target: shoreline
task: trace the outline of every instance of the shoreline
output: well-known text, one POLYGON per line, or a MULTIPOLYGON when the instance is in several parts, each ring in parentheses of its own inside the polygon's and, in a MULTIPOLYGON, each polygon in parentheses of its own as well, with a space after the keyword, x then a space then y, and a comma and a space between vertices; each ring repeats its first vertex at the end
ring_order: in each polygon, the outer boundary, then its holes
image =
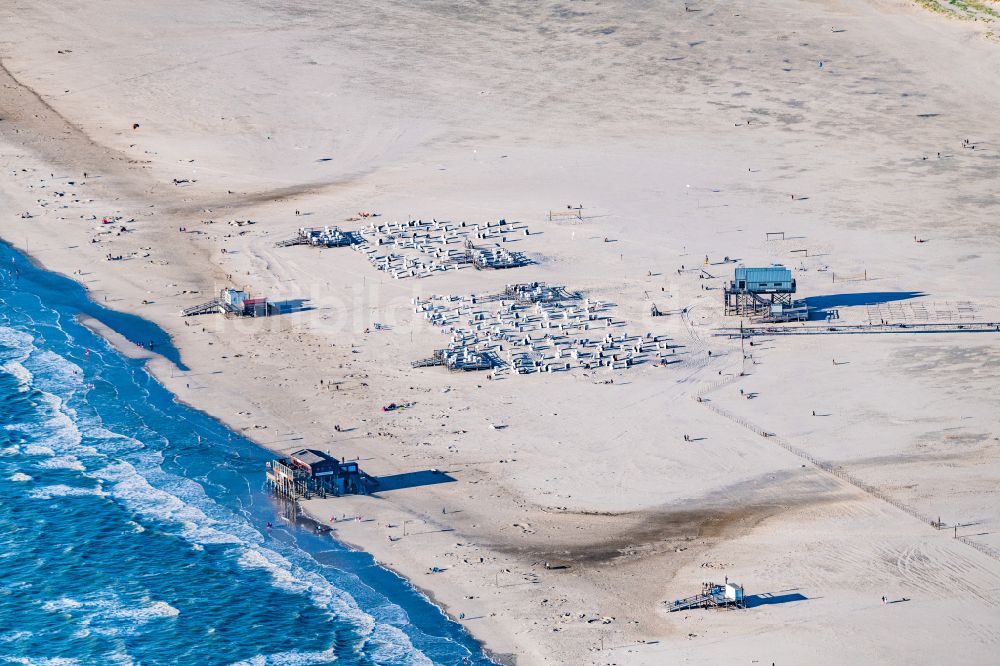
MULTIPOLYGON (((78 317, 80 322, 104 339, 119 352, 129 358, 143 361, 146 369, 157 382, 173 395, 176 401, 219 421, 222 426, 235 432, 277 457, 288 452, 255 436, 253 432, 206 410, 197 401, 184 398, 168 384, 167 379, 176 386, 184 372, 175 376, 173 371, 177 365, 159 353, 153 353, 129 339, 120 331, 90 315, 83 314, 78 317)), ((391 566, 365 547, 364 540, 353 540, 330 534, 342 546, 370 555, 376 563, 400 578, 416 590, 453 622, 468 632, 489 658, 501 664, 514 664, 512 654, 494 650, 484 639, 472 632, 469 626, 461 622, 457 613, 450 612, 448 605, 435 596, 432 589, 417 584, 416 580, 391 566)), ((35 269, 58 275, 64 279, 76 281, 73 276, 54 270, 37 256, 16 247, 8 241, 4 240, 10 249, 29 261, 35 269)), ((318 525, 323 522, 307 507, 297 502, 302 519, 318 525)), ((88 297, 95 306, 102 307, 89 292, 88 297)), ((419 514, 411 514, 416 518, 419 514)))
MULTIPOLYGON (((169 359, 138 345, 127 339, 126 335, 91 316, 81 313, 77 318, 79 322, 103 339, 113 348, 127 358, 144 361, 143 365, 153 378, 163 386, 161 379, 157 371, 150 367, 152 363, 165 364, 176 367, 169 359)), ((369 555, 377 565, 396 576, 414 589, 451 621, 465 630, 473 639, 488 659, 502 666, 515 666, 510 655, 496 655, 491 653, 487 646, 473 635, 447 607, 436 599, 430 589, 417 585, 415 581, 405 576, 378 559, 361 545, 339 537, 336 529, 324 529, 323 533, 327 534, 343 547, 369 555)), ((311 513, 298 501, 293 501, 296 506, 296 524, 318 528, 327 528, 321 519, 311 513)), ((13 251, 25 258, 38 270, 51 272, 29 254, 15 249, 5 239, 0 239, 13 251)), ((247 438, 257 446, 277 456, 282 454, 281 450, 273 449, 246 435, 234 432, 238 436, 247 438)), ((183 400, 176 393, 171 393, 176 401, 213 419, 212 415, 205 412, 196 405, 183 400)), ((230 429, 227 425, 221 422, 220 426, 230 429)), ((164 390, 170 391, 164 385, 164 390)), ((63 275, 67 279, 73 279, 63 275)))
MULTIPOLYGON (((276 456, 281 455, 280 450, 272 449, 245 435, 231 430, 225 423, 167 389, 153 365, 159 365, 159 371, 166 365, 177 368, 170 360, 129 340, 126 333, 118 330, 100 321, 91 315, 81 312, 76 315, 77 322, 106 342, 109 346, 127 359, 141 361, 144 370, 176 402, 199 413, 204 417, 218 423, 219 427, 228 430, 238 437, 245 439, 253 445, 276 456)), ((486 658, 492 662, 512 666, 513 662, 505 662, 490 654, 485 645, 475 637, 435 599, 430 591, 419 586, 398 572, 387 566, 361 547, 339 538, 335 530, 319 530, 324 524, 304 510, 300 502, 295 501, 295 525, 317 536, 328 536, 343 548, 369 557, 374 564, 397 578, 435 608, 455 626, 465 633, 470 641, 475 644, 486 658)), ((33 270, 46 273, 52 273, 29 254, 16 249, 5 240, 0 239, 8 248, 9 252, 29 262, 33 270)), ((311 557, 316 556, 296 540, 298 547, 311 557)), ((62 274, 62 278, 71 279, 62 274)))
POLYGON ((376 565, 397 577, 423 597, 430 604, 437 608, 441 614, 451 622, 462 628, 478 646, 487 659, 501 666, 516 666, 516 658, 512 655, 496 654, 464 624, 455 613, 437 599, 431 589, 418 585, 416 581, 405 576, 378 558, 362 546, 342 537, 336 528, 329 528, 318 515, 315 515, 303 507, 300 502, 296 501, 296 522, 304 525, 311 526, 314 532, 321 532, 327 535, 343 547, 369 556, 376 565))

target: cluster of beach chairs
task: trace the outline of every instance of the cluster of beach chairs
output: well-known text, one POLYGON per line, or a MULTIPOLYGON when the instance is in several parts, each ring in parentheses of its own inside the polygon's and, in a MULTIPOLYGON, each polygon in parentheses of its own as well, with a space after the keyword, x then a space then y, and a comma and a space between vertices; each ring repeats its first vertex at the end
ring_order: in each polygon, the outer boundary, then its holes
POLYGON ((285 247, 297 245, 308 245, 314 247, 340 247, 352 245, 362 241, 361 236, 355 232, 343 231, 337 226, 326 226, 319 228, 299 228, 295 237, 275 243, 277 247, 285 247))
POLYGON ((364 254, 372 265, 398 279, 427 277, 435 273, 467 267, 486 268, 510 268, 531 263, 524 254, 503 248, 501 244, 511 241, 516 234, 530 235, 525 225, 504 220, 482 224, 453 223, 440 221, 408 220, 410 221, 381 224, 371 223, 363 232, 363 236, 353 247, 364 254), (484 248, 477 246, 477 241, 494 243, 496 247, 484 248))
POLYGON ((510 250, 504 247, 498 246, 487 248, 482 248, 474 246, 471 241, 467 241, 467 254, 470 261, 479 269, 506 269, 520 267, 532 262, 522 253, 510 250))
POLYGON ((497 374, 507 373, 524 374, 600 369, 624 370, 646 362, 663 362, 671 347, 666 337, 651 334, 639 335, 625 331, 625 322, 614 318, 612 304, 580 297, 561 288, 535 283, 508 287, 504 294, 482 298, 474 296, 432 296, 428 299, 415 298, 411 301, 417 314, 449 336, 448 347, 435 353, 451 369, 477 370, 488 369, 497 374), (523 297, 509 298, 512 293, 523 297))

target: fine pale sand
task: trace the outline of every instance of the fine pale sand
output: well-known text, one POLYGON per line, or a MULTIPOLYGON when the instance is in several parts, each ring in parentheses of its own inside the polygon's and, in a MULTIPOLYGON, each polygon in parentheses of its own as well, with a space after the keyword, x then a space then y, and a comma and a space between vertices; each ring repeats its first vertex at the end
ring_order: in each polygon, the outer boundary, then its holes
POLYGON ((278 452, 308 446, 353 459, 386 482, 377 495, 309 501, 304 510, 423 589, 500 658, 520 664, 764 663, 988 663, 1000 647, 1000 397, 1000 338, 995 332, 757 337, 752 348, 715 333, 740 321, 722 316, 721 287, 737 263, 793 267, 799 291, 832 324, 1000 321, 1000 49, 987 22, 953 20, 907 2, 813 2, 654 3, 530 2, 244 2, 211 2, 22 3, 0 9, 0 236, 44 266, 82 282, 97 302, 153 320, 172 334, 189 371, 153 357, 151 370, 181 398, 278 452), (609 303, 630 332, 669 336, 677 364, 499 377, 409 366, 448 340, 413 311, 412 297, 496 293, 508 282, 547 281, 609 303), (396 281, 350 249, 275 248, 300 226, 362 227, 362 210, 385 222, 414 218, 477 222, 517 219, 533 231, 509 242, 537 263, 510 271, 457 271, 396 281), (180 318, 180 309, 207 300, 222 286, 240 286, 284 304, 286 313, 266 319, 180 318), (727 578, 744 584, 752 609, 668 613, 665 603, 727 578), (584 220, 548 216, 580 204, 584 220), (381 412, 389 402, 414 404, 401 412, 381 412))

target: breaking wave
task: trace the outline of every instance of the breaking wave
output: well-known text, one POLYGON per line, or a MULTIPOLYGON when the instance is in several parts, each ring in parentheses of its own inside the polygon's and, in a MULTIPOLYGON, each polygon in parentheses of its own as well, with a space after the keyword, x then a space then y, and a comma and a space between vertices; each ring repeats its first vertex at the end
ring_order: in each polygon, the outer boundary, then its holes
MULTIPOLYGON (((0 634, 0 663, 51 665, 98 664, 216 663, 286 665, 329 663, 378 664, 488 663, 470 638, 409 586, 375 566, 372 560, 288 522, 272 532, 266 528, 283 509, 262 490, 262 463, 269 455, 206 417, 179 404, 134 361, 124 358, 74 320, 73 312, 45 307, 45 295, 19 291, 14 280, 0 283, 0 399, 6 416, 0 430, 0 556, 5 574, 0 593, 15 592, 0 605, 0 625, 18 629, 0 634), (311 552, 335 553, 335 565, 319 564, 311 552)), ((0 244, 0 265, 10 262, 10 253, 0 244)), ((33 269, 20 263, 22 275, 33 269)))

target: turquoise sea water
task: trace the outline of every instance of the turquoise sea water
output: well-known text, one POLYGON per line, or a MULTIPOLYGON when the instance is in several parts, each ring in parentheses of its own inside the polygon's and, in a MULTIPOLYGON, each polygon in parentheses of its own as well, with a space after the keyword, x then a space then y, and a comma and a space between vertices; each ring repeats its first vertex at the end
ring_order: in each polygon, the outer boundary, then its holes
POLYGON ((128 360, 74 319, 79 312, 95 316, 134 341, 153 342, 166 357, 180 360, 162 331, 141 319, 112 313, 87 300, 74 282, 38 269, 0 243, 0 664, 490 664, 466 632, 398 577, 374 564, 370 555, 350 551, 288 518, 292 510, 264 492, 263 464, 270 454, 200 413, 181 405, 145 372, 140 361, 128 360))

